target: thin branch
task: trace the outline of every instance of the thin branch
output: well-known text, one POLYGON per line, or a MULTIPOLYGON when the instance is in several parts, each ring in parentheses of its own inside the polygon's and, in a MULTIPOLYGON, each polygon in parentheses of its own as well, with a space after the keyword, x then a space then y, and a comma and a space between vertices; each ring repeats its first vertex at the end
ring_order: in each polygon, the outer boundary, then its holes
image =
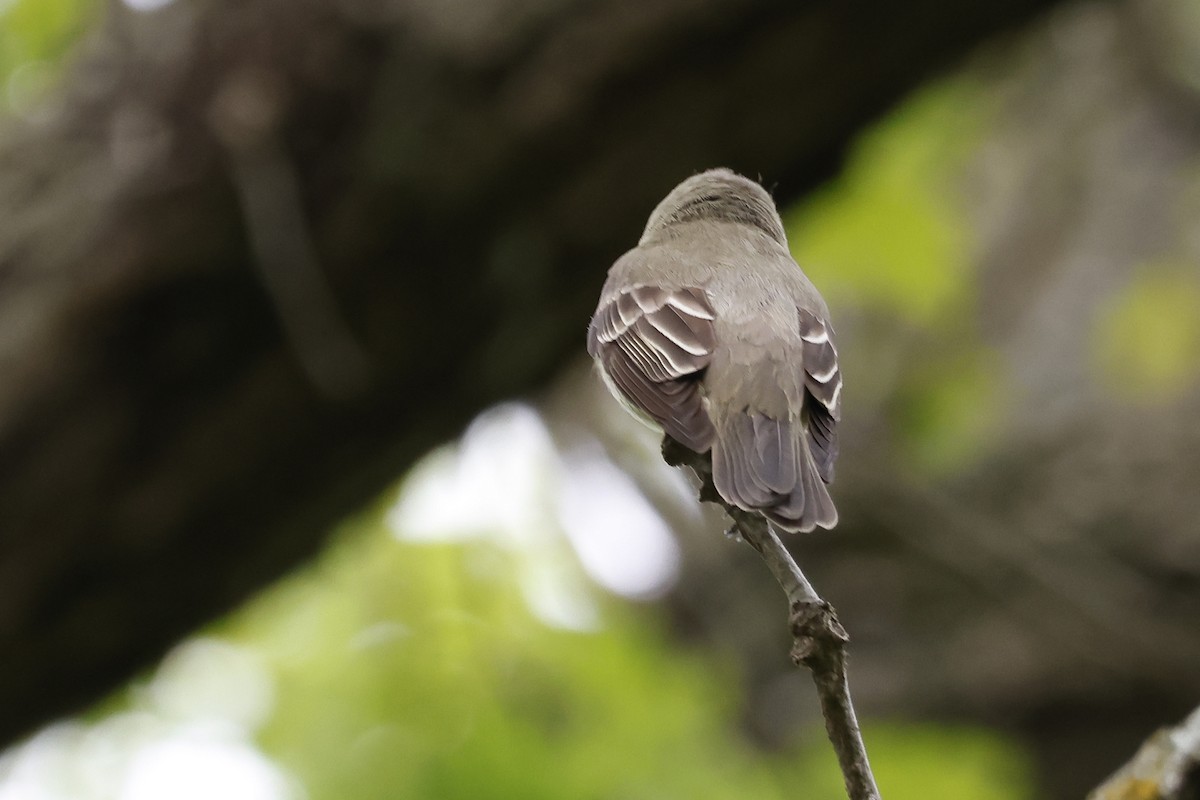
POLYGON ((1200 796, 1200 708, 1196 708, 1178 727, 1159 730, 1145 742, 1133 759, 1088 796, 1088 800, 1121 800, 1125 798, 1145 797, 1160 800, 1186 800, 1200 796))
POLYGON ((880 795, 873 776, 850 694, 846 666, 846 647, 849 637, 837 618, 834 608, 818 594, 762 515, 734 507, 719 496, 713 483, 710 456, 697 454, 668 438, 663 439, 662 455, 669 465, 690 467, 701 480, 700 500, 720 504, 732 520, 736 531, 762 558, 788 597, 790 610, 790 625, 794 640, 791 656, 794 663, 809 670, 816 686, 828 735, 836 753, 850 800, 880 800, 880 795))

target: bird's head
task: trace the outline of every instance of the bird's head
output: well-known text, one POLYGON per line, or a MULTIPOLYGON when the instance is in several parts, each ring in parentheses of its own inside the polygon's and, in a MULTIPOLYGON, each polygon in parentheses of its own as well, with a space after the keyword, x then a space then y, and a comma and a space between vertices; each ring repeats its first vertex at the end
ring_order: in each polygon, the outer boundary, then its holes
POLYGON ((640 242, 646 243, 662 235, 675 226, 699 220, 744 224, 761 230, 785 247, 787 243, 783 225, 770 194, 758 183, 725 168, 715 168, 690 177, 674 188, 652 212, 640 242))

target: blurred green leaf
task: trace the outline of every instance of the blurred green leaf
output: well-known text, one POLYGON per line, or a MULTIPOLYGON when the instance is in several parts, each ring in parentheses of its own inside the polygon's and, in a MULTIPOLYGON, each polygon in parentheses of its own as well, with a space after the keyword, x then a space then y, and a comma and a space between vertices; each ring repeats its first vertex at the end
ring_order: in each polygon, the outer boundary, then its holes
POLYGON ((1194 384, 1200 373, 1200 275, 1194 265, 1155 264, 1143 267, 1136 278, 1097 319, 1096 344, 1096 363, 1102 378, 1121 396, 1139 403, 1172 399, 1194 384))
POLYGON ((0 83, 8 105, 23 104, 44 92, 58 70, 58 62, 93 20, 100 6, 93 0, 0 0, 0 83))
POLYGON ((986 121, 985 104, 972 83, 960 80, 942 83, 912 99, 858 142, 840 179, 791 212, 785 220, 793 254, 831 302, 891 309, 903 320, 928 325, 949 307, 962 306, 970 287, 969 226, 954 199, 954 182, 967 155, 978 141, 986 121))
POLYGON ((1033 795, 1032 781, 1019 748, 996 733, 954 725, 925 724, 878 725, 868 730, 872 745, 873 766, 878 780, 886 789, 885 796, 890 800, 928 800, 932 798, 969 798, 973 800, 994 800, 1033 795))
POLYGON ((979 453, 983 444, 996 434, 1001 415, 1000 403, 1002 366, 997 358, 981 347, 972 347, 965 351, 947 355, 932 361, 914 364, 902 383, 894 402, 898 430, 907 455, 925 471, 936 474, 952 470, 979 453))

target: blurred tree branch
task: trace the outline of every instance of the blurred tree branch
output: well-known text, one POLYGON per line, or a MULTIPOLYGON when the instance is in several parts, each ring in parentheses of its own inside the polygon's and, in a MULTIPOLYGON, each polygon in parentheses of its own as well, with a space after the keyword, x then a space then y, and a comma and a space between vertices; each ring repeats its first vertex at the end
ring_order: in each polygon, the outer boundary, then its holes
POLYGON ((115 2, 59 93, 34 117, 6 124, 0 144, 0 365, 0 742, 110 691, 188 630, 229 608, 313 553, 337 520, 376 494, 408 464, 491 402, 541 386, 580 346, 582 326, 603 273, 653 201, 683 174, 720 163, 775 182, 784 202, 831 174, 852 135, 911 88, 988 36, 1031 17, 1054 0, 970 0, 947 12, 941 3, 662 0, 654 3, 366 2, 359 0, 206 0, 138 14, 115 2))

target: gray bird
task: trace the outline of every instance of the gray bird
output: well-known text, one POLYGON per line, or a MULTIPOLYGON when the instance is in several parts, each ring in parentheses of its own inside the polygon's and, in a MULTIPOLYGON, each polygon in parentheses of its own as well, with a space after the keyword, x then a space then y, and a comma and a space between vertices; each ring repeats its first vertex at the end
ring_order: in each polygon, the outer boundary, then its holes
POLYGON ((588 332, 588 349, 612 393, 634 413, 698 454, 711 450, 714 486, 726 502, 748 511, 758 511, 783 530, 805 532, 835 526, 838 514, 825 486, 833 481, 842 381, 826 303, 789 253, 782 222, 770 195, 759 184, 726 169, 714 169, 684 180, 653 210, 639 244, 612 265, 588 332))

